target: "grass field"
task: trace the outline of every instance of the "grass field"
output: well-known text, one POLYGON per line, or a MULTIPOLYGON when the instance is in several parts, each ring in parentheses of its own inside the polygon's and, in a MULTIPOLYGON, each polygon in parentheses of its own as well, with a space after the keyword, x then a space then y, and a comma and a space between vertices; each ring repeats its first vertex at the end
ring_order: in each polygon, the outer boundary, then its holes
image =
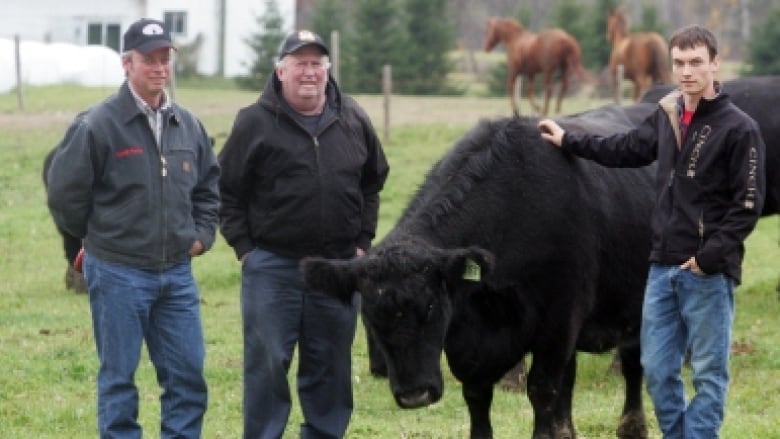
MULTIPOLYGON (((26 111, 16 111, 16 96, 0 94, 0 342, 0 438, 86 438, 95 436, 95 376, 97 366, 86 296, 65 291, 63 279, 65 267, 61 246, 46 207, 40 172, 44 155, 57 142, 75 113, 114 90, 61 87, 26 89, 26 111)), ((780 336, 777 330, 780 303, 774 290, 778 277, 780 227, 776 216, 762 220, 749 240, 743 285, 738 290, 735 338, 739 345, 732 362, 732 383, 723 438, 780 438, 776 418, 780 410, 780 336)), ((391 103, 391 140, 384 145, 393 170, 382 197, 379 236, 387 232, 432 163, 459 137, 481 118, 509 115, 507 99, 395 97, 391 103)), ((238 300, 239 266, 221 237, 211 252, 195 261, 195 271, 202 291, 202 307, 207 346, 207 377, 210 388, 210 404, 204 427, 204 438, 238 438, 241 433, 241 338, 238 300)), ((404 411, 394 405, 386 381, 370 377, 363 333, 359 329, 353 350, 355 410, 348 438, 460 438, 468 436, 468 416, 458 383, 447 374, 443 401, 424 409, 404 411)), ((622 380, 607 372, 610 356, 580 355, 573 416, 581 438, 613 438, 622 402, 622 380)), ((180 89, 176 98, 199 115, 221 148, 237 110, 255 100, 256 94, 232 90, 180 89)), ((497 391, 492 410, 496 438, 530 437, 533 415, 526 395, 497 391)), ((141 401, 140 420, 150 438, 158 436, 159 392, 150 363, 144 356, 137 377, 141 401)), ((357 96, 383 134, 382 97, 357 96)), ((577 98, 563 103, 568 113, 606 103, 577 98)), ((296 406, 285 438, 295 438, 301 418, 296 406)), ((654 439, 659 437, 649 401, 645 407, 654 439)))

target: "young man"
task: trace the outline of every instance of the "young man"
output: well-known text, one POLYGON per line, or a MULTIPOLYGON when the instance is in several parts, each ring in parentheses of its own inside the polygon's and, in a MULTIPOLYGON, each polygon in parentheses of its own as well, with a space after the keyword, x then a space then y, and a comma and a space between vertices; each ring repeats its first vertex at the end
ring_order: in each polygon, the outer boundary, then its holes
POLYGON ((707 29, 694 25, 679 29, 670 40, 673 76, 680 88, 663 98, 657 111, 631 132, 604 137, 567 133, 554 121, 548 119, 538 122, 542 137, 565 150, 608 166, 643 166, 657 160, 657 200, 652 219, 652 249, 649 259, 651 263, 645 294, 641 332, 642 363, 658 421, 665 438, 717 438, 723 421, 729 377, 728 368, 734 312, 734 286, 740 283, 745 239, 753 229, 761 211, 765 192, 764 158, 766 149, 755 121, 734 106, 716 80, 719 64, 716 38, 707 29), (695 394, 687 404, 680 372, 686 347, 690 347, 695 394))
POLYGON ((171 72, 170 54, 173 47, 168 30, 158 20, 142 19, 132 24, 124 34, 122 63, 127 79, 116 94, 79 115, 67 131, 54 156, 48 176, 48 202, 58 227, 83 240, 86 253, 83 265, 89 293, 95 339, 100 365, 97 379, 99 436, 103 438, 141 438, 142 432, 137 420, 139 399, 134 379, 144 339, 161 388, 161 438, 199 438, 208 398, 203 371, 205 357, 199 305, 199 294, 191 269, 191 258, 204 253, 214 242, 218 219, 219 195, 218 190, 219 168, 204 127, 192 114, 168 99, 164 88, 171 72))
POLYGON ((298 353, 297 387, 304 419, 300 432, 301 439, 344 437, 352 411, 351 352, 357 314, 356 299, 350 307, 323 293, 306 289, 297 264, 305 255, 347 259, 365 254, 375 234, 380 193, 389 170, 380 142, 366 114, 352 98, 342 94, 329 73, 329 52, 321 37, 307 30, 291 33, 282 43, 277 64, 258 101, 240 110, 219 159, 224 171, 219 183, 223 201, 220 213, 222 233, 242 263, 241 303, 244 343, 244 438, 282 438, 292 405, 287 375, 296 345, 298 353))

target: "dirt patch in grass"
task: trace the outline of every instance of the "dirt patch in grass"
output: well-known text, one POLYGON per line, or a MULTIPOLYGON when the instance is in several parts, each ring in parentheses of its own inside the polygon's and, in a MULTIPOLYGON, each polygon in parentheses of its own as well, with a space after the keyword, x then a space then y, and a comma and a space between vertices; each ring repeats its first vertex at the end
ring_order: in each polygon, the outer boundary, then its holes
MULTIPOLYGON (((420 125, 441 123, 460 125, 473 125, 481 119, 511 116, 508 98, 443 97, 437 96, 426 97, 393 95, 388 104, 382 95, 358 95, 354 98, 361 104, 369 115, 377 129, 385 127, 385 107, 389 107, 389 126, 420 125)), ((41 129, 64 130, 79 111, 58 110, 54 111, 0 113, 0 130, 16 130, 23 131, 41 129)), ((191 96, 182 91, 180 100, 184 106, 200 117, 204 117, 221 114, 232 119, 239 109, 254 102, 257 96, 251 93, 225 93, 229 96, 208 98, 191 96)), ((607 101, 597 101, 578 98, 564 100, 564 111, 566 114, 602 105, 607 101)), ((529 113, 528 105, 526 101, 521 101, 521 113, 529 113)))

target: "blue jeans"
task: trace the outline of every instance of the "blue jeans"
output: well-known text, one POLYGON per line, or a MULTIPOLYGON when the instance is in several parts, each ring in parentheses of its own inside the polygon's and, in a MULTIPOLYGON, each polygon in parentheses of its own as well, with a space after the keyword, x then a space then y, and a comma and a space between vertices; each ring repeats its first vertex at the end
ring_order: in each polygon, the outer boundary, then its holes
POLYGON ((653 264, 650 269, 644 299, 641 332, 641 360, 647 381, 647 388, 653 402, 659 425, 666 439, 710 439, 717 438, 723 421, 729 378, 728 369, 734 308, 734 280, 723 274, 701 275, 673 266, 653 264), (692 380, 695 394, 687 405, 681 373, 686 348, 691 350, 692 380))
POLYGON ((339 438, 344 436, 353 408, 351 380, 351 347, 354 339, 357 314, 356 294, 350 305, 319 292, 306 290, 298 266, 298 260, 284 257, 259 249, 255 249, 245 258, 242 269, 241 304, 244 340, 244 439, 277 439, 283 436, 291 409, 291 397, 287 377, 296 344, 298 348, 297 390, 304 419, 300 432, 300 439, 339 438))
POLYGON ((134 377, 140 358, 142 344, 145 340, 151 361, 155 368, 158 382, 162 389, 161 400, 161 438, 200 438, 202 421, 207 404, 207 388, 203 373, 205 354, 199 307, 199 293, 193 277, 189 260, 162 272, 144 271, 100 260, 87 254, 84 263, 85 275, 88 286, 94 333, 100 365, 97 381, 99 434, 101 438, 140 438, 143 434, 137 421, 139 400, 134 377))

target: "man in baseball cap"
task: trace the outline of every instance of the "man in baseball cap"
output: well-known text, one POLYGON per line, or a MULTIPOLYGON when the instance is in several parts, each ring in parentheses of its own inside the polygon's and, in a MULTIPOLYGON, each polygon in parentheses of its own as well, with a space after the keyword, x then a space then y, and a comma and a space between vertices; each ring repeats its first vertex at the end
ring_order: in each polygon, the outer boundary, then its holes
POLYGON ((323 53, 325 55, 329 56, 329 51, 327 46, 321 37, 315 33, 308 30, 299 30, 289 34, 282 43, 279 49, 278 59, 282 59, 287 55, 297 51, 303 47, 311 45, 318 47, 323 53))
POLYGON ((57 148, 48 172, 48 204, 59 228, 83 241, 82 263, 89 294, 94 337, 100 365, 97 371, 97 419, 99 438, 142 438, 142 426, 138 423, 139 405, 147 398, 140 398, 134 381, 144 343, 161 386, 158 432, 165 438, 200 438, 209 395, 204 372, 205 347, 200 314, 200 295, 192 270, 192 259, 206 252, 214 243, 219 211, 219 166, 204 126, 192 113, 166 96, 165 87, 171 71, 172 41, 162 22, 143 18, 126 29, 121 59, 126 79, 117 92, 76 117, 57 148))
POLYGON ((298 350, 297 395, 303 419, 297 438, 344 438, 353 409, 351 348, 356 331, 357 301, 346 303, 306 287, 297 263, 305 255, 339 258, 364 256, 376 231, 380 194, 389 170, 381 143, 364 109, 351 97, 341 92, 330 72, 329 50, 320 36, 306 29, 289 34, 279 46, 278 59, 259 98, 238 112, 231 131, 220 153, 222 206, 220 210, 221 232, 243 265, 240 293, 244 343, 243 438, 281 438, 288 426, 293 399, 288 380, 291 356, 298 350), (339 174, 335 179, 320 177, 339 174), (300 169, 318 170, 311 174, 300 169))
POLYGON ((151 110, 156 110, 165 106, 167 99, 164 89, 170 76, 171 70, 171 49, 175 49, 169 31, 161 21, 148 18, 143 18, 130 25, 124 35, 123 44, 122 61, 129 87, 136 98, 147 105, 151 110))
POLYGON ((123 45, 123 51, 127 52, 131 50, 136 50, 144 54, 146 54, 160 48, 174 48, 169 31, 162 22, 154 19, 144 18, 133 23, 124 34, 123 45))

